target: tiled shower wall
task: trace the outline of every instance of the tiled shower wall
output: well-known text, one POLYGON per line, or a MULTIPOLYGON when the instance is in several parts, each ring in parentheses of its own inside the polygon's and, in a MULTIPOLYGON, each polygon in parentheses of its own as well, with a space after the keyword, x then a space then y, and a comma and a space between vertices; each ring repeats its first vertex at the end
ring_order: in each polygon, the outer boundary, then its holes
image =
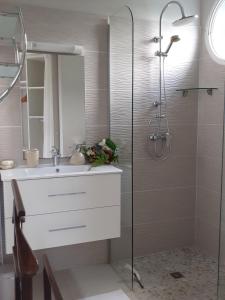
POLYGON ((197 105, 198 94, 191 93, 185 98, 176 89, 198 86, 198 56, 200 27, 198 23, 181 27, 174 27, 164 19, 163 28, 163 49, 167 48, 171 35, 180 35, 181 41, 173 45, 165 63, 168 109, 168 116, 170 131, 172 135, 172 151, 167 160, 155 161, 151 159, 147 149, 147 138, 150 133, 149 122, 158 113, 152 103, 158 99, 159 81, 159 59, 154 54, 159 46, 152 41, 153 37, 158 35, 158 22, 135 21, 135 78, 134 101, 134 222, 134 252, 136 256, 143 255, 157 251, 194 244, 195 201, 196 147, 197 137, 196 133, 197 127, 197 105))
MULTIPOLYGON (((70 43, 84 46, 85 52, 85 90, 86 96, 85 100, 86 120, 86 137, 87 143, 93 143, 104 137, 108 136, 108 78, 107 33, 108 29, 107 24, 107 18, 99 16, 73 12, 25 6, 23 11, 25 26, 29 41, 49 42, 58 43, 70 43)), ((0 159, 12 158, 21 164, 22 154, 22 136, 20 110, 20 103, 19 88, 14 88, 0 108, 0 159)), ((71 264, 70 259, 77 263, 100 262, 105 262, 107 259, 107 241, 80 245, 73 247, 67 247, 66 251, 68 255, 62 255, 62 249, 49 250, 54 258, 57 266, 65 266, 71 264), (64 259, 60 262, 60 256, 64 259)))
POLYGON ((196 212, 196 241, 198 246, 207 253, 214 256, 218 255, 219 240, 220 212, 221 171, 222 163, 222 145, 223 123, 224 99, 225 66, 217 64, 210 56, 205 43, 207 27, 207 23, 209 15, 215 2, 214 0, 209 0, 205 1, 201 1, 202 31, 199 67, 199 85, 202 87, 215 87, 220 89, 214 92, 213 96, 209 96, 206 92, 199 93, 198 106, 198 134, 197 167, 197 189, 196 212))

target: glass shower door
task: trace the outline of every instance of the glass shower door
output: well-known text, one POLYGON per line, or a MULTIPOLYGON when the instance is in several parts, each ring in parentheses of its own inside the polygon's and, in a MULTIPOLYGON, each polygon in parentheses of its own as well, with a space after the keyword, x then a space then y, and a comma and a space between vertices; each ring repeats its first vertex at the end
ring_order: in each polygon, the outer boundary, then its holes
POLYGON ((117 239, 111 240, 111 247, 110 256, 111 264, 123 280, 132 288, 133 282, 133 204, 133 58, 134 28, 132 12, 129 7, 124 7, 117 13, 109 18, 109 64, 110 70, 109 74, 110 78, 110 137, 119 147, 119 167, 123 170, 121 188, 121 237, 117 239))
POLYGON ((222 158, 222 170, 221 175, 222 173, 221 188, 221 197, 220 218, 220 240, 219 251, 218 272, 218 283, 217 296, 218 296, 217 300, 224 300, 225 298, 225 122, 223 128, 222 158))

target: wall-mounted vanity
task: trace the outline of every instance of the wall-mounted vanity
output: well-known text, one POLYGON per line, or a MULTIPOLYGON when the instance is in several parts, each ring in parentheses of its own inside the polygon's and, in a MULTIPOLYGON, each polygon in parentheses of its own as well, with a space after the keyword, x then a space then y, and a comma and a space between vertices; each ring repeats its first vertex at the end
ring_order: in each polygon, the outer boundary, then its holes
POLYGON ((6 254, 12 253, 13 237, 13 226, 12 222, 13 200, 13 196, 11 184, 12 178, 17 179, 19 187, 26 211, 26 221, 23 228, 25 234, 33 250, 49 248, 107 239, 115 238, 120 236, 120 202, 121 170, 111 166, 104 166, 95 168, 86 165, 82 166, 68 166, 29 168, 18 168, 10 170, 1 171, 1 178, 3 187, 4 207, 4 224, 5 250, 6 254))

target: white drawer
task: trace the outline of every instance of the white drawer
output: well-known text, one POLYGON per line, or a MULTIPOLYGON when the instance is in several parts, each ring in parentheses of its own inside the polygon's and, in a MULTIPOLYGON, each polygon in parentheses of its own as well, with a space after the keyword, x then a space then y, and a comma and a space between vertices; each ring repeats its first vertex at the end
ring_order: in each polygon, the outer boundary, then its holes
MULTIPOLYGON (((78 210, 101 207, 107 207, 115 205, 120 205, 121 174, 108 174, 106 175, 85 176, 75 177, 55 178, 31 180, 18 181, 19 187, 25 208, 27 216, 64 211, 78 210)), ((4 210, 5 218, 12 218, 13 200, 13 196, 10 182, 4 182, 4 210)))
MULTIPOLYGON (((33 250, 55 247, 94 241, 115 238, 120 236, 120 207, 118 206, 104 208, 92 209, 77 212, 74 211, 35 216, 26 217, 26 221, 23 226, 23 231, 30 245, 33 250)), ((8 254, 12 252, 13 238, 13 227, 11 219, 5 219, 6 245, 6 253, 8 254)))

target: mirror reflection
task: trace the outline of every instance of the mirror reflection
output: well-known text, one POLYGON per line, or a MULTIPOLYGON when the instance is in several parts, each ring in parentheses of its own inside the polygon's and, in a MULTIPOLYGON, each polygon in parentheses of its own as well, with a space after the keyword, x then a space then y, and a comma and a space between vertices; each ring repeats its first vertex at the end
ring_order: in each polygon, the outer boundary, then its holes
POLYGON ((60 155, 64 157, 70 156, 72 151, 73 145, 84 143, 85 139, 85 93, 84 70, 84 57, 80 55, 57 54, 55 53, 31 52, 27 53, 26 64, 24 71, 24 77, 21 83, 22 123, 23 121, 23 141, 25 149, 38 148, 41 158, 50 158, 52 147, 59 149, 60 155))

